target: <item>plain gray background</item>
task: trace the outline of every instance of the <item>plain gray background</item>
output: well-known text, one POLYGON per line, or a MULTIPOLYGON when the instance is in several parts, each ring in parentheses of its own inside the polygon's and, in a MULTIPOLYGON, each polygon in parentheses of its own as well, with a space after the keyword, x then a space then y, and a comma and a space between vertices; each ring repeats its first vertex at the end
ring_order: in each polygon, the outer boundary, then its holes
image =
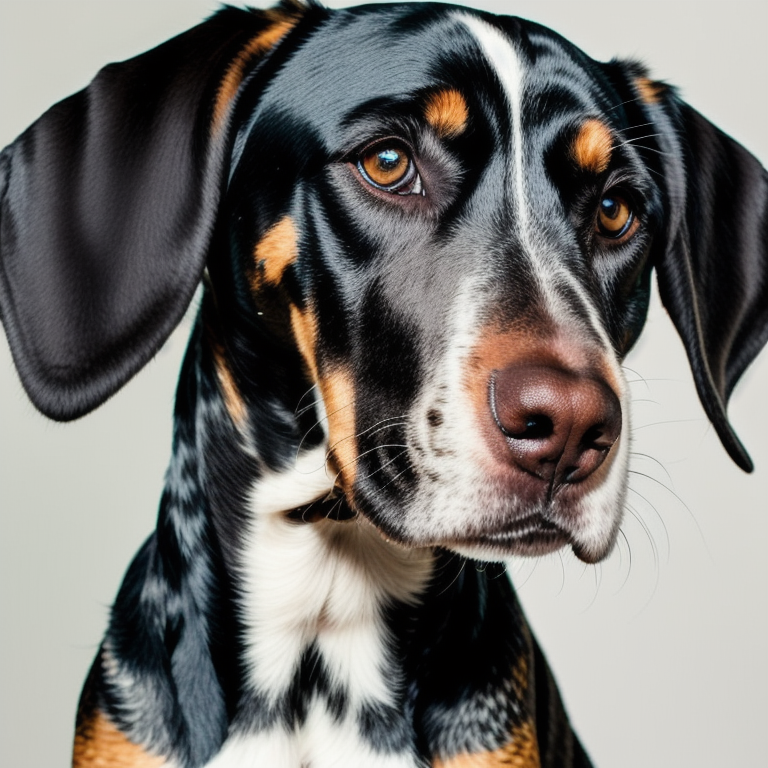
MULTIPOLYGON (((729 412, 758 469, 748 477, 731 464, 699 407, 681 347, 668 320, 655 305, 643 341, 626 362, 634 399, 633 422, 634 453, 629 508, 618 550, 599 567, 584 567, 567 554, 510 564, 530 618, 554 668, 574 722, 599 768, 761 766, 768 756, 768 502, 768 355, 764 352, 737 389, 729 412)), ((69 766, 72 726, 79 690, 104 629, 109 606, 130 558, 152 528, 169 451, 173 389, 188 328, 188 320, 149 366, 116 397, 89 417, 69 425, 55 425, 33 411, 16 378, 4 340, 0 344, 0 766, 13 768, 69 766)), ((764 2, 512 2, 489 2, 483 7, 532 18, 556 29, 596 58, 631 57, 647 61, 655 75, 679 85, 686 99, 767 162, 768 158, 767 61, 768 4, 764 2)), ((217 6, 208 1, 1 2, 0 7, 0 147, 11 140, 53 102, 84 86, 103 63, 133 56, 192 25, 217 6)))

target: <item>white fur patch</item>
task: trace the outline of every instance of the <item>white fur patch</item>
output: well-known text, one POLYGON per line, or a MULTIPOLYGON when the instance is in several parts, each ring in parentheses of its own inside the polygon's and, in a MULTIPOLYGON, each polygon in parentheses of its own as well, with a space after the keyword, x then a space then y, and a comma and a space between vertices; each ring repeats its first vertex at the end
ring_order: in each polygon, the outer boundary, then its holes
POLYGON ((360 739, 358 725, 348 719, 336 722, 321 702, 315 701, 310 708, 306 721, 300 732, 291 732, 278 728, 250 736, 234 738, 226 743, 218 755, 205 768, 417 768, 422 764, 411 754, 383 754, 375 752, 360 739))
POLYGON ((332 489, 333 475, 325 468, 325 447, 301 454, 292 468, 266 474, 255 486, 251 506, 253 518, 241 561, 241 582, 245 594, 240 606, 246 629, 245 646, 249 673, 248 686, 274 703, 288 690, 299 667, 302 653, 314 642, 334 685, 343 688, 349 706, 345 719, 338 723, 327 713, 325 703, 318 698, 308 703, 308 717, 301 727, 288 732, 283 725, 264 732, 233 737, 210 764, 211 768, 230 768, 255 765, 279 768, 359 768, 409 768, 416 765, 412 757, 378 755, 361 739, 355 718, 362 704, 393 705, 400 681, 395 661, 390 656, 392 645, 382 611, 391 602, 415 603, 430 579, 433 557, 429 550, 405 550, 385 541, 371 524, 360 519, 343 522, 326 520, 305 524, 288 519, 284 513, 326 495, 332 489))

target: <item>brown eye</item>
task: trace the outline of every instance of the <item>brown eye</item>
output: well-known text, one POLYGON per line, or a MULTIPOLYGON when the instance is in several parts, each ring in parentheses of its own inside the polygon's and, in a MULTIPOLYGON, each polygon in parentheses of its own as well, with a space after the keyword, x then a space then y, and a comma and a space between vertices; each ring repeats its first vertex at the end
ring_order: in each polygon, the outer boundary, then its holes
POLYGON ((619 239, 628 233, 634 222, 634 214, 625 198, 617 194, 608 193, 600 199, 597 222, 597 231, 606 238, 619 239))
POLYGON ((407 150, 399 143, 389 141, 380 143, 366 149, 360 157, 358 164, 358 169, 365 180, 378 189, 399 194, 422 194, 421 182, 413 162, 407 150))

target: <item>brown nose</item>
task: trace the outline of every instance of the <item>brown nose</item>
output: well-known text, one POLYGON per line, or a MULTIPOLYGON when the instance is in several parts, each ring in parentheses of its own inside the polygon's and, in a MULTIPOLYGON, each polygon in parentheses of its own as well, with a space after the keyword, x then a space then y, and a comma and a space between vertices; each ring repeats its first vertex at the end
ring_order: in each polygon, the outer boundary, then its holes
POLYGON ((584 480, 600 466, 620 434, 622 421, 620 403, 613 391, 602 381, 557 367, 544 365, 516 364, 493 373, 490 390, 490 405, 496 424, 507 439, 513 461, 524 471, 553 484, 574 483, 584 480))

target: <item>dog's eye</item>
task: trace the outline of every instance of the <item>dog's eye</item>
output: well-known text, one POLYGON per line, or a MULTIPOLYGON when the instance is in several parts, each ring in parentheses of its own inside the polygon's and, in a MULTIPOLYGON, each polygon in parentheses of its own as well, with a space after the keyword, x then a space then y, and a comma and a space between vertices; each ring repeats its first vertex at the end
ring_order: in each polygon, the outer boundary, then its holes
POLYGON ((388 140, 366 148, 361 155, 358 162, 358 169, 365 180, 374 187, 381 190, 402 195, 415 194, 422 194, 421 180, 408 150, 398 142, 388 140))
POLYGON ((596 230, 605 237, 613 239, 619 239, 626 235, 633 227, 635 216, 627 200, 619 194, 610 192, 603 195, 599 203, 596 230))

